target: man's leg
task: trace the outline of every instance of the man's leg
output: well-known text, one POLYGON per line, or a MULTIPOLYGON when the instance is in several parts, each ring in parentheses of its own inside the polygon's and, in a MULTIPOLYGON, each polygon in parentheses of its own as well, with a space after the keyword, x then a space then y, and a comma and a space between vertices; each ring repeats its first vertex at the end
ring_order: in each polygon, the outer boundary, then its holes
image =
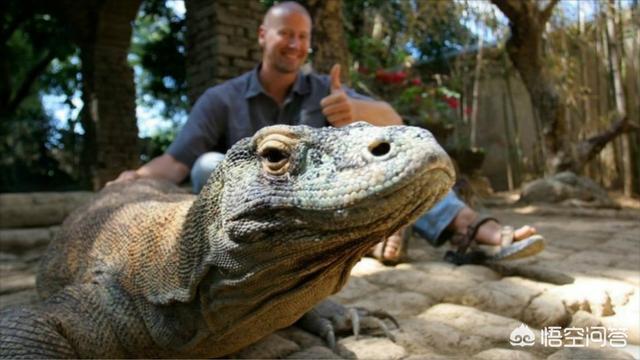
POLYGON ((224 154, 216 152, 207 152, 199 157, 194 164, 191 171, 191 178, 193 193, 198 194, 204 186, 210 176, 224 158, 224 154))
MULTIPOLYGON (((461 201, 451 190, 446 196, 431 209, 416 221, 413 229, 434 246, 440 246, 449 239, 445 234, 449 232, 460 234, 466 234, 473 223, 481 216, 461 201)), ((504 226, 495 221, 491 220, 483 223, 479 226, 473 239, 480 245, 501 245, 504 226)), ((391 261, 398 260, 401 255, 399 251, 401 247, 401 236, 395 234, 388 238, 382 256, 383 260, 391 261)), ((513 241, 523 240, 536 234, 536 228, 526 225, 513 231, 513 241)))
POLYGON ((427 240, 434 246, 440 246, 446 241, 446 237, 442 236, 462 211, 467 207, 457 196, 452 190, 442 200, 437 203, 427 212, 416 221, 414 226, 414 230, 427 240))

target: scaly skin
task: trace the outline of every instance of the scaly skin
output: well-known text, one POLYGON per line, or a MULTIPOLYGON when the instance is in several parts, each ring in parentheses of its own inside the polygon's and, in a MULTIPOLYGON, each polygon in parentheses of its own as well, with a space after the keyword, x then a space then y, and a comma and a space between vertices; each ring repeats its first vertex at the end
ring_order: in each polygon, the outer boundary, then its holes
POLYGON ((44 258, 37 279, 38 292, 45 301, 36 307, 12 308, 0 314, 0 356, 9 357, 217 357, 237 351, 276 330, 290 325, 321 301, 343 287, 353 266, 373 244, 409 223, 439 200, 452 186, 454 174, 448 157, 427 131, 410 127, 375 127, 360 123, 345 128, 269 127, 234 145, 198 197, 182 193, 170 184, 148 180, 114 185, 103 190, 96 200, 69 216, 44 258))

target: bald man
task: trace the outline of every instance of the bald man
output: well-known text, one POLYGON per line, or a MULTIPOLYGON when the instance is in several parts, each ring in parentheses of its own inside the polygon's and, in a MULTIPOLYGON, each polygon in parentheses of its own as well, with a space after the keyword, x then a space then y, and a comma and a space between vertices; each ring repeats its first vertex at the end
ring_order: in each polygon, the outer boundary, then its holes
MULTIPOLYGON (((366 121, 377 126, 402 125, 402 119, 389 104, 359 94, 340 83, 340 68, 337 64, 332 69, 330 75, 306 74, 300 71, 308 56, 310 47, 312 20, 306 9, 296 2, 283 2, 273 6, 268 10, 258 31, 259 43, 262 49, 262 61, 251 71, 207 90, 198 100, 191 111, 187 123, 166 153, 152 160, 138 169, 125 171, 111 183, 147 177, 166 179, 177 184, 181 182, 190 174, 194 192, 198 193, 227 150, 238 140, 251 136, 262 127, 279 124, 294 125, 306 125, 314 127, 332 126, 341 127, 356 121, 366 121)), ((473 232, 473 236, 466 240, 501 247, 509 246, 513 242, 529 238, 536 233, 532 227, 524 227, 504 236, 504 228, 492 219, 486 220, 465 205, 452 193, 436 206, 436 212, 430 212, 422 220, 421 234, 435 244, 442 244, 441 236, 447 229, 462 235, 473 232)), ((402 233, 398 233, 381 243, 374 253, 380 260, 391 263, 399 262, 403 249, 402 233)))

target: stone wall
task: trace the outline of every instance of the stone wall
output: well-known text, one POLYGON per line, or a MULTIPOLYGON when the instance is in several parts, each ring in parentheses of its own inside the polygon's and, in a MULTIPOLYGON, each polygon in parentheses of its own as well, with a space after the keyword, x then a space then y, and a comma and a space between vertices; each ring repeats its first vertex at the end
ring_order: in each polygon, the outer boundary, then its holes
POLYGON ((258 28, 262 20, 265 10, 262 4, 255 0, 186 0, 187 41, 187 77, 189 101, 192 105, 207 88, 239 75, 253 68, 261 60, 261 52, 258 44, 257 35, 258 28))

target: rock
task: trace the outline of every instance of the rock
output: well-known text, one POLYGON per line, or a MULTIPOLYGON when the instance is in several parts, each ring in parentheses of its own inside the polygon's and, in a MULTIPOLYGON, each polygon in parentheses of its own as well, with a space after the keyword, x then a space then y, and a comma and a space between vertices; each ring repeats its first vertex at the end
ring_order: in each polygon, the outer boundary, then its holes
POLYGON ((636 308, 635 310, 631 307, 623 307, 616 310, 616 314, 612 316, 608 316, 601 319, 604 326, 609 329, 627 329, 628 343, 640 344, 640 313, 636 308))
POLYGON ((290 327, 277 331, 276 334, 286 339, 293 341, 298 344, 300 348, 304 349, 313 347, 318 346, 326 346, 324 340, 319 337, 308 332, 296 326, 290 326, 290 327))
POLYGON ((368 275, 375 274, 379 272, 387 272, 393 270, 393 268, 385 266, 375 259, 368 257, 364 257, 355 265, 351 272, 351 276, 363 277, 367 277, 368 275))
POLYGON ((80 192, 44 192, 32 193, 0 194, 0 228, 9 228, 38 227, 56 225, 60 224, 69 213, 79 206, 90 200, 95 194, 91 192, 80 192))
POLYGON ((340 290, 337 294, 333 296, 334 300, 344 304, 350 303, 357 300, 361 299, 369 294, 373 293, 380 292, 381 288, 373 284, 366 280, 361 276, 351 276, 344 288, 340 290))
POLYGON ((426 295, 420 293, 408 291, 402 291, 404 292, 399 292, 390 297, 388 293, 380 292, 371 294, 367 297, 356 301, 350 304, 350 305, 364 308, 370 310, 378 309, 383 310, 396 317, 403 317, 415 315, 427 309, 433 305, 435 302, 426 295))
POLYGON ((19 305, 26 305, 35 304, 40 301, 35 288, 30 288, 28 289, 15 292, 3 295, 0 296, 0 310, 10 306, 19 305))
POLYGON ((437 322, 445 323, 457 329, 463 333, 482 337, 487 339, 493 343, 504 343, 508 342, 511 332, 522 324, 521 322, 514 319, 481 311, 470 307, 451 304, 438 304, 418 316, 419 319, 437 322))
POLYGON ((29 272, 18 272, 7 275, 2 273, 2 280, 0 283, 0 295, 5 294, 12 293, 24 290, 33 289, 35 288, 35 273, 29 272))
POLYGON ((525 184, 521 194, 520 201, 527 203, 562 203, 568 206, 610 208, 619 208, 619 205, 610 198, 605 190, 589 178, 583 177, 570 172, 562 172, 547 178, 541 179, 525 184))
POLYGON ((585 329, 591 327, 599 326, 603 326, 602 320, 596 316, 588 312, 582 310, 578 310, 572 317, 571 323, 568 327, 585 329))
POLYGON ((509 277, 501 280, 479 284, 467 289, 461 300, 462 305, 470 306, 499 315, 515 318, 519 318, 522 313, 534 297, 538 296, 544 292, 545 287, 539 283, 516 277, 509 277))
POLYGON ((284 338, 276 334, 271 334, 265 338, 247 347, 232 356, 235 358, 250 359, 282 358, 286 357, 296 352, 300 351, 300 347, 294 342, 284 338))
MULTIPOLYGON (((463 338, 468 337, 456 328, 440 321, 432 321, 413 317, 401 322, 401 330, 396 336, 396 341, 412 353, 421 353, 434 351, 446 355, 451 355, 464 353, 468 352, 468 349, 461 349, 460 344, 463 338)), ((481 347, 475 351, 483 349, 481 347)))
POLYGON ((327 347, 319 346, 315 346, 310 348, 294 353, 288 356, 287 359, 341 359, 343 358, 336 354, 327 347))
POLYGON ((30 249, 47 246, 59 229, 58 225, 53 227, 17 229, 0 229, 0 248, 2 251, 15 252, 23 252, 30 249))
POLYGON ((471 359, 484 360, 535 360, 539 358, 530 353, 524 351, 518 350, 514 350, 498 348, 493 348, 481 352, 474 355, 471 359))
POLYGON ((570 313, 566 309, 561 299, 547 292, 546 292, 534 298, 531 302, 525 309, 522 315, 522 321, 537 328, 542 328, 550 326, 566 326, 571 319, 570 313))
POLYGON ((587 311, 597 316, 609 316, 615 314, 614 307, 626 304, 630 295, 634 293, 634 286, 624 282, 610 279, 600 279, 588 277, 579 277, 574 284, 567 285, 554 288, 549 291, 550 295, 554 296, 564 301, 568 309, 572 312, 576 312, 579 310, 587 311))
POLYGON ((453 358, 450 356, 448 356, 430 352, 419 352, 415 354, 407 357, 402 360, 423 360, 427 359, 432 360, 450 360, 453 358))
POLYGON ((367 280, 382 287, 400 288, 407 291, 416 292, 423 294, 436 301, 458 302, 461 296, 466 292, 468 288, 475 286, 491 272, 486 272, 477 274, 467 273, 461 270, 456 271, 454 265, 443 263, 428 264, 430 265, 422 264, 419 267, 411 264, 403 264, 398 266, 392 271, 379 272, 368 276, 367 280))
POLYGON ((623 351, 609 348, 565 348, 547 357, 547 360, 563 360, 586 359, 628 360, 632 360, 633 356, 623 351))
POLYGON ((364 338, 362 337, 357 340, 352 336, 339 341, 340 356, 350 357, 355 355, 355 358, 360 359, 370 359, 387 360, 400 359, 406 357, 407 353, 403 347, 384 337, 364 338))

